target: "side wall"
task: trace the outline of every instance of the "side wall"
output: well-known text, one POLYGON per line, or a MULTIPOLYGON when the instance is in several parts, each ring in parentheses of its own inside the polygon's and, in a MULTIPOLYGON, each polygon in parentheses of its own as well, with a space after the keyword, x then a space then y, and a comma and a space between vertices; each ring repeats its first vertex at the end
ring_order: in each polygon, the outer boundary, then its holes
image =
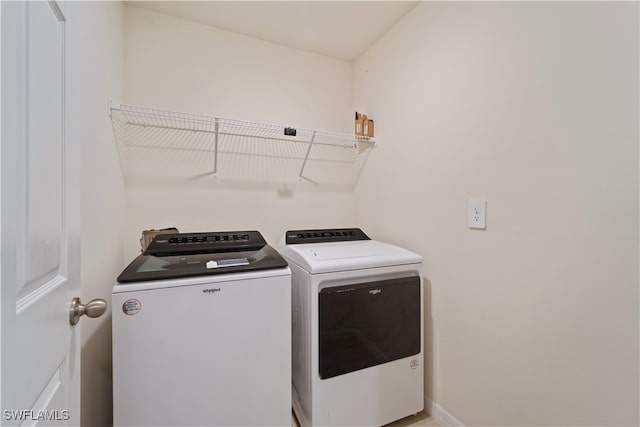
MULTIPOLYGON (((85 303, 94 298, 102 298, 110 303, 112 286, 123 266, 122 231, 124 220, 124 182, 121 175, 107 107, 108 98, 122 97, 124 89, 123 58, 124 17, 122 2, 71 2, 65 5, 65 10, 69 10, 67 33, 73 45, 71 64, 75 84, 72 110, 79 113, 69 121, 81 139, 81 299, 85 303)), ((112 426, 111 325, 111 306, 108 311, 98 319, 83 318, 79 325, 82 329, 81 392, 81 423, 87 426, 112 426)))
MULTIPOLYGON (((126 103, 190 113, 310 128, 349 132, 352 126, 352 101, 351 66, 347 62, 288 48, 134 7, 125 6, 125 59, 126 103)), ((221 180, 206 179, 180 183, 127 181, 127 220, 125 244, 127 258, 132 259, 139 251, 138 239, 143 229, 177 226, 181 231, 259 229, 271 244, 277 244, 285 229, 301 227, 355 226, 355 203, 352 191, 328 191, 321 186, 307 190, 291 188, 280 191, 257 185, 232 185, 221 180)))
POLYGON ((638 7, 635 3, 472 2, 426 2, 420 4, 355 63, 353 72, 356 108, 375 119, 379 151, 366 168, 357 193, 358 223, 373 236, 403 245, 423 255, 431 310, 426 336, 432 359, 428 362, 426 395, 465 425, 637 425, 639 421, 639 341, 638 150, 639 130, 638 7), (487 199, 487 231, 467 229, 467 204, 470 197, 487 199))

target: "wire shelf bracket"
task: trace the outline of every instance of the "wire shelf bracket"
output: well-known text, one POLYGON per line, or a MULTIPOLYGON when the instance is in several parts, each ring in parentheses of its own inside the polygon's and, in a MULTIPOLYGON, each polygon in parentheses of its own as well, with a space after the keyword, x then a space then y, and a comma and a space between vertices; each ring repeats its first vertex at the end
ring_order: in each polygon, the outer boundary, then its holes
POLYGON ((316 134, 317 131, 313 131, 303 162, 300 170, 299 175, 300 178, 304 178, 303 173, 310 154, 311 150, 312 149, 316 134))

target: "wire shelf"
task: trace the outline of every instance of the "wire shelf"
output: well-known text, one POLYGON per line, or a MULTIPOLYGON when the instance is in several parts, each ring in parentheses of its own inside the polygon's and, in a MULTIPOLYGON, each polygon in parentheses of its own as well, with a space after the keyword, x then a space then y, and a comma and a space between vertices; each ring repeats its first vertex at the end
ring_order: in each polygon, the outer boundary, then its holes
POLYGON ((285 135, 285 126, 205 116, 113 103, 110 106, 110 114, 123 173, 127 177, 168 177, 203 178, 209 176, 232 180, 285 183, 302 180, 316 184, 323 184, 355 186, 375 144, 375 139, 345 133, 297 128, 294 136, 285 135))

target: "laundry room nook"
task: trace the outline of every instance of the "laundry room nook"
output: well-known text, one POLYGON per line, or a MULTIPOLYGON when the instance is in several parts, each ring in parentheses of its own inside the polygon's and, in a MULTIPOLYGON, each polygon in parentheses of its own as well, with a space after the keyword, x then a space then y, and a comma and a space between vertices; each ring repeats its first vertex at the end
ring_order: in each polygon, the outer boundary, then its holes
POLYGON ((3 421, 13 426, 42 413, 66 425, 101 426, 125 425, 460 426, 557 425, 640 426, 640 8, 637 2, 225 1, 101 1, 93 2, 1 2, 2 38, 2 392, 3 421), (59 331, 43 328, 37 341, 20 337, 62 318, 59 331), (76 297, 70 311, 41 311, 76 297))

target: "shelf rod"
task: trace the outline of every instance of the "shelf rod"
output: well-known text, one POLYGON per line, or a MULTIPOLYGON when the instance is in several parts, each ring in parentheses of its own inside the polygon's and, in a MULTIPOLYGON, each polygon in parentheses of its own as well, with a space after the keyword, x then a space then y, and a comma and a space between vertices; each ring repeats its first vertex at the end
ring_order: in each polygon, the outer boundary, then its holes
MULTIPOLYGON (((268 140, 271 141, 279 141, 299 143, 306 143, 308 142, 298 139, 292 139, 282 138, 263 136, 259 136, 243 134, 232 133, 224 132, 220 132, 220 135, 240 137, 268 140)), ((319 142, 315 142, 316 145, 345 148, 354 149, 353 145, 347 144, 336 144, 319 142)), ((315 131, 312 133, 315 134, 315 131)))
MULTIPOLYGON (((206 130, 176 127, 174 126, 148 125, 140 124, 141 123, 126 122, 125 125, 155 128, 160 129, 178 130, 181 131, 196 132, 209 133, 213 135, 217 132, 218 136, 236 136, 248 138, 262 139, 272 141, 299 142, 306 142, 299 139, 278 138, 271 136, 249 135, 241 133, 225 132, 220 132, 215 130, 206 130)), ((315 145, 322 145, 328 147, 332 147, 353 148, 352 144, 331 144, 327 142, 316 142, 315 145)), ((356 139, 352 141, 346 141, 355 143, 356 139)), ((217 122, 215 126, 219 126, 217 122)), ((317 131, 313 131, 314 135, 317 131)))
MULTIPOLYGON (((216 134, 216 130, 211 130, 197 129, 182 127, 168 126, 149 124, 143 124, 131 122, 126 122, 125 125, 129 125, 141 127, 149 127, 163 129, 182 131, 197 132, 216 134)), ((247 134, 228 132, 218 132, 218 135, 223 136, 248 137, 258 139, 277 141, 294 142, 306 142, 299 139, 291 139, 247 134)), ((350 143, 355 143, 359 140, 353 139, 354 140, 345 139, 346 143, 344 144, 337 144, 317 142, 315 144, 319 145, 336 147, 353 148, 353 147, 350 143)), ((216 124, 220 120, 216 117, 216 124)), ((314 136, 317 131, 313 131, 314 136)))
POLYGON ((305 167, 311 150, 315 139, 316 133, 316 131, 313 131, 306 154, 299 173, 299 177, 303 179, 303 172, 305 167))
MULTIPOLYGON (((287 156, 263 154, 254 154, 246 152, 223 150, 219 150, 218 153, 222 154, 253 157, 292 160, 304 160, 304 157, 300 156, 287 156)), ((158 150, 179 151, 195 153, 213 153, 214 149, 176 148, 150 145, 130 144, 128 147, 145 149, 158 150)), ((352 164, 353 162, 349 160, 329 159, 308 159, 312 162, 319 162, 339 164, 352 164)))
POLYGON ((215 134, 215 130, 211 131, 212 130, 198 129, 190 128, 174 126, 161 125, 149 124, 136 123, 128 121, 124 125, 129 125, 147 128, 148 127, 156 128, 160 129, 175 130, 184 131, 199 132, 215 134))
POLYGON ((215 150, 214 157, 214 166, 213 175, 217 174, 218 153, 218 149, 219 127, 219 118, 215 118, 215 126, 214 149, 215 150))

